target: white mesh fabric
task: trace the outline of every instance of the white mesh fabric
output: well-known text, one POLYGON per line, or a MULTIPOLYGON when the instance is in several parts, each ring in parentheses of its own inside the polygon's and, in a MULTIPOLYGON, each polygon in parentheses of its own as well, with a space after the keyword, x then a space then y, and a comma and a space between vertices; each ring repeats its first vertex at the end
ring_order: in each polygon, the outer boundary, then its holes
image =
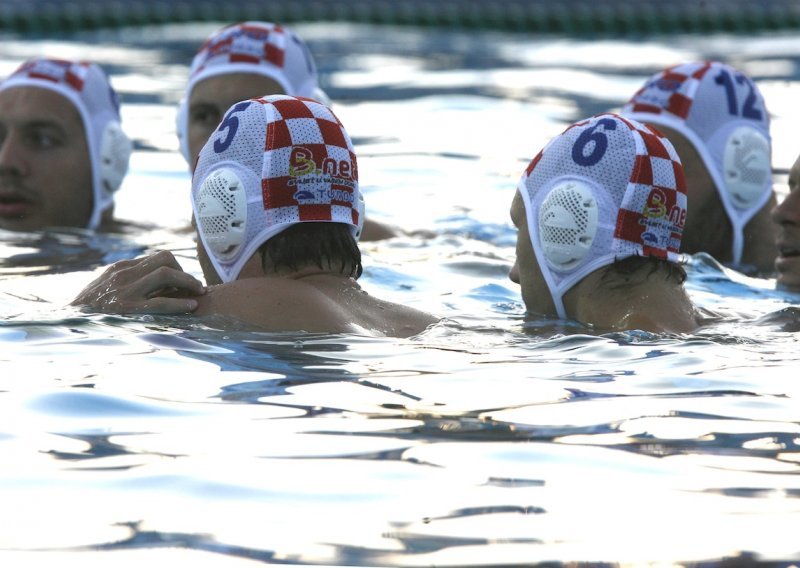
POLYGON ((205 180, 200 188, 197 198, 197 213, 196 222, 210 249, 216 257, 223 261, 232 259, 245 241, 247 222, 247 197, 244 185, 234 170, 221 168, 213 171, 205 180))
POLYGON ((54 91, 67 98, 76 108, 81 116, 86 134, 93 179, 93 211, 86 228, 95 229, 100 225, 102 213, 113 205, 113 194, 119 187, 127 171, 132 147, 131 142, 121 129, 118 98, 107 77, 100 67, 93 63, 46 59, 34 59, 24 63, 0 85, 0 91, 17 87, 35 87, 54 91))
MULTIPOLYGON (((725 166, 726 149, 735 142, 734 132, 740 132, 743 127, 767 142, 767 159, 772 155, 769 128, 769 116, 762 95, 753 81, 738 70, 719 62, 690 62, 669 68, 651 77, 623 108, 622 114, 642 122, 669 127, 684 135, 697 150, 714 181, 727 215, 733 227, 734 241, 732 248, 734 264, 740 262, 743 248, 743 231, 747 223, 768 201, 772 188, 771 172, 744 187, 741 178, 726 175, 725 166)), ((764 173, 766 168, 757 168, 764 173)))
POLYGON ((328 97, 319 86, 316 65, 309 49, 302 39, 287 28, 270 22, 250 21, 224 27, 210 36, 194 56, 184 97, 179 106, 176 123, 181 152, 186 160, 190 161, 187 136, 188 122, 188 103, 195 85, 206 78, 235 73, 248 73, 269 77, 281 85, 285 94, 315 99, 327 104, 328 97))
POLYGON ((357 235, 361 218, 356 158, 349 137, 334 114, 315 101, 283 95, 274 95, 238 103, 230 108, 221 123, 200 152, 192 181, 192 200, 195 217, 199 220, 204 199, 202 191, 209 177, 221 169, 234 171, 242 183, 246 194, 246 217, 244 235, 240 246, 220 248, 219 243, 227 243, 229 239, 221 231, 225 230, 228 213, 226 206, 215 203, 218 208, 210 217, 220 216, 225 219, 211 219, 207 225, 198 223, 198 234, 221 280, 227 283, 237 278, 244 264, 263 243, 290 226, 302 222, 338 222, 348 224, 357 235))
POLYGON ((590 187, 576 181, 567 181, 553 188, 543 202, 539 214, 539 233, 545 258, 550 266, 556 270, 568 270, 577 266, 589 252, 597 231, 598 207, 590 187))
POLYGON ((530 238, 538 264, 547 283, 559 316, 566 317, 562 296, 584 277, 597 269, 630 256, 651 256, 676 261, 686 209, 685 188, 680 160, 669 142, 641 124, 610 114, 603 114, 573 125, 551 141, 530 164, 521 178, 518 188, 524 200, 530 238), (552 220, 554 210, 563 221, 547 226, 548 214, 552 220), (592 225, 597 226, 591 239, 592 225))
POLYGON ((761 198, 765 185, 771 180, 771 166, 769 141, 758 131, 750 127, 740 126, 734 130, 728 138, 724 151, 723 164, 723 172, 726 188, 735 207, 742 210, 751 209, 761 198))

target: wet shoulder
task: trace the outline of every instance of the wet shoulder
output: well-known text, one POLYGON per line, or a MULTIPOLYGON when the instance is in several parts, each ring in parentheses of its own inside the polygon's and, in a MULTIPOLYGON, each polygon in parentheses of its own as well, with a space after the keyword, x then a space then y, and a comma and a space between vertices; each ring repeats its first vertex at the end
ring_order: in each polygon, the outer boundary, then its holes
POLYGON ((378 299, 361 290, 357 285, 329 286, 322 285, 318 282, 277 278, 256 278, 242 280, 210 288, 201 301, 196 314, 201 316, 210 315, 230 317, 255 329, 270 331, 299 331, 360 334, 378 336, 408 337, 419 333, 438 320, 431 315, 409 307, 378 299))
POLYGON ((319 327, 332 327, 323 325, 328 319, 327 314, 332 310, 327 297, 314 287, 298 281, 279 278, 251 278, 211 287, 200 300, 200 305, 195 313, 199 316, 221 316, 231 318, 256 329, 271 331, 328 331, 319 327))

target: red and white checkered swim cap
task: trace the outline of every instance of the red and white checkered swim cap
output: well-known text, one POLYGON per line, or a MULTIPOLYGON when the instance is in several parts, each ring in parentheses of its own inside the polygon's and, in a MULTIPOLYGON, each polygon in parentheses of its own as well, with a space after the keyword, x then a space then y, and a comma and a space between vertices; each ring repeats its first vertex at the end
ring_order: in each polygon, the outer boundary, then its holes
POLYGON ((53 91, 67 98, 76 108, 80 114, 86 135, 92 171, 93 187, 93 212, 86 228, 95 229, 99 226, 103 212, 113 205, 113 195, 121 184, 127 172, 132 144, 121 128, 118 97, 102 69, 93 63, 41 58, 25 62, 10 76, 0 84, 0 91, 20 87, 35 87, 53 91))
POLYGON ((642 124, 613 114, 601 114, 587 120, 573 124, 553 140, 533 159, 521 178, 518 187, 525 204, 530 239, 540 268, 547 283, 559 316, 566 318, 562 296, 583 278, 599 268, 631 256, 650 256, 675 262, 679 261, 679 248, 686 215, 686 191, 682 165, 671 143, 664 137, 642 124))
POLYGON ((188 121, 188 106, 194 86, 206 78, 236 73, 247 73, 265 76, 274 80, 282 87, 284 94, 315 99, 327 104, 327 95, 319 88, 315 62, 306 44, 288 28, 269 22, 249 21, 224 27, 206 40, 193 59, 189 79, 184 98, 179 107, 177 119, 177 128, 181 151, 188 162, 190 160, 187 137, 188 121))
POLYGON ((192 204, 200 238, 222 282, 235 281, 246 262, 264 242, 293 225, 304 222, 335 222, 350 225, 357 239, 364 221, 363 199, 359 189, 357 161, 350 138, 341 123, 329 108, 313 100, 285 95, 274 95, 240 102, 230 108, 221 123, 200 152, 192 181, 192 204))
POLYGON ((689 62, 669 68, 652 76, 623 108, 622 115, 647 123, 672 128, 687 138, 698 152, 714 181, 733 230, 734 238, 732 253, 734 263, 740 263, 744 244, 743 230, 746 224, 767 202, 772 192, 771 157, 771 145, 769 129, 769 116, 761 93, 750 78, 729 66, 719 62, 689 62))

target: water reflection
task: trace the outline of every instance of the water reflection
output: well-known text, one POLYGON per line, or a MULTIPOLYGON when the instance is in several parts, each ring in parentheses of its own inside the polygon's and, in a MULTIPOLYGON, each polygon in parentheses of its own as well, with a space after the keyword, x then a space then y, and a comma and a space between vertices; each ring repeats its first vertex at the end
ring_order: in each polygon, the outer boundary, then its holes
POLYGON ((156 230, 102 237, 72 233, 0 237, 0 464, 0 561, 15 566, 21 551, 45 551, 43 558, 72 562, 231 564, 474 565, 691 563, 740 562, 799 558, 794 530, 800 517, 796 362, 797 296, 774 290, 774 281, 744 278, 699 255, 689 265, 689 290, 699 303, 727 315, 691 336, 615 333, 526 316, 517 289, 504 277, 513 257, 514 232, 507 219, 510 194, 527 159, 568 121, 619 105, 649 74, 678 59, 722 56, 734 60, 761 83, 775 115, 776 167, 794 161, 793 120, 799 42, 790 36, 755 38, 690 37, 638 42, 597 42, 493 33, 400 29, 345 25, 298 26, 319 60, 325 86, 358 143, 369 207, 376 215, 434 235, 366 245, 364 287, 375 294, 443 315, 445 322, 410 340, 303 334, 246 334, 214 319, 93 316, 63 307, 105 262, 163 247, 178 250, 186 269, 199 275, 186 227, 188 174, 172 131, 174 111, 193 51, 217 24, 82 33, 66 41, 10 39, 0 46, 0 73, 25 57, 58 51, 68 55, 90 50, 117 78, 137 147, 130 177, 119 195, 119 216, 151 223, 156 230))

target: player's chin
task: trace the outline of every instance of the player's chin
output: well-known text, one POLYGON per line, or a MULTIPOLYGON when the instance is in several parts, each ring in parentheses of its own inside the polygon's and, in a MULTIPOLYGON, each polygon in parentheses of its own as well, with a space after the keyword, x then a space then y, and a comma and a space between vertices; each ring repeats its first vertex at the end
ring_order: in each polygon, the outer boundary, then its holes
POLYGON ((775 263, 775 267, 777 271, 777 275, 776 279, 778 286, 800 291, 800 256, 780 256, 775 263))

